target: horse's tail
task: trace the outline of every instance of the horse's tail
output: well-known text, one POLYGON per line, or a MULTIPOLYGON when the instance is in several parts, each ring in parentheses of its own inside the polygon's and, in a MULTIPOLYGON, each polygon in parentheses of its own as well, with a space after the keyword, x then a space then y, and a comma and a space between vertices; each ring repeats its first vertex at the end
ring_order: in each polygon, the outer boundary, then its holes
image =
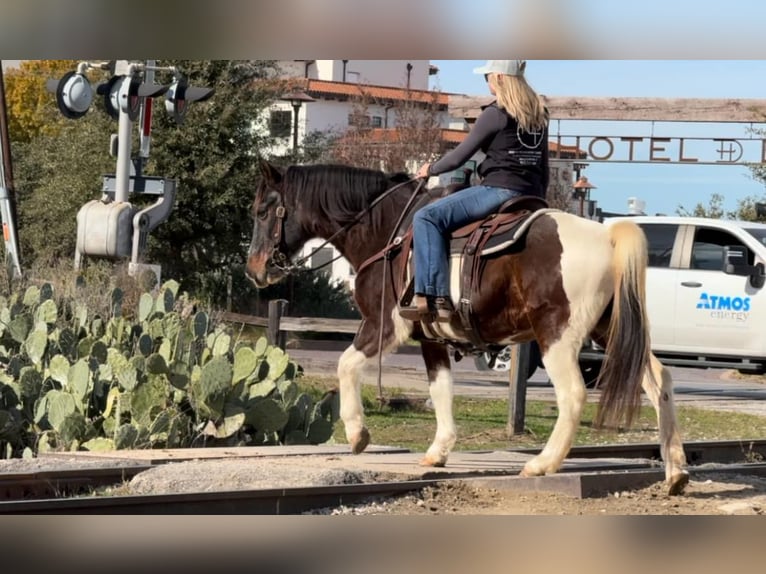
POLYGON ((633 222, 623 221, 609 226, 610 238, 614 248, 613 255, 614 292, 611 314, 599 387, 602 391, 598 412, 595 421, 596 426, 618 426, 623 419, 628 427, 632 422, 640 405, 641 382, 649 363, 650 342, 645 290, 647 262, 648 258, 646 238, 642 230, 633 222))

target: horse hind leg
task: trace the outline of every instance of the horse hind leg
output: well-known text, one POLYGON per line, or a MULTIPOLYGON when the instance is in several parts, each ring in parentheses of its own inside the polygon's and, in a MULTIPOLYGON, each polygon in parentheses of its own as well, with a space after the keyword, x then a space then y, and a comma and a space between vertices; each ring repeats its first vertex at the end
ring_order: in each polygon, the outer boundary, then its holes
POLYGON ((449 353, 446 346, 435 342, 423 341, 420 345, 429 380, 429 392, 434 409, 437 426, 434 439, 421 462, 423 466, 443 467, 456 442, 456 429, 453 416, 453 381, 449 353))
POLYGON ((686 464, 686 458, 676 420, 672 380, 669 372, 654 355, 650 353, 650 360, 642 380, 642 387, 656 410, 659 428, 661 453, 665 466, 666 482, 670 496, 682 493, 689 480, 689 474, 684 468, 686 464))
POLYGON ((578 365, 578 356, 582 339, 567 333, 544 352, 542 359, 544 366, 554 388, 558 410, 558 416, 551 434, 542 451, 526 463, 520 475, 525 477, 538 476, 557 472, 571 448, 586 399, 586 391, 584 381, 578 365))

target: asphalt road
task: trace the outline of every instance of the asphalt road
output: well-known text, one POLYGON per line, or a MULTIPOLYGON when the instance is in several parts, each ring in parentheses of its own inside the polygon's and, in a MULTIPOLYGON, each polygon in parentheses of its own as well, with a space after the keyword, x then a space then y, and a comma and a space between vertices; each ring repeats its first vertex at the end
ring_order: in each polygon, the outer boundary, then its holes
MULTIPOLYGON (((766 384, 755 379, 736 379, 732 371, 716 369, 694 369, 669 367, 673 378, 676 403, 680 405, 691 405, 714 409, 755 414, 766 416, 766 384)), ((453 362, 453 372, 456 394, 480 397, 508 398, 508 372, 478 371, 471 356, 457 362, 453 362)), ((383 358, 380 380, 384 388, 425 394, 429 391, 422 359, 419 354, 394 353, 383 358)), ((310 375, 335 376, 337 363, 342 351, 328 350, 288 349, 288 354, 310 375)), ((554 400, 553 389, 544 369, 538 369, 527 383, 527 398, 537 400, 554 400)), ((376 384, 378 379, 377 362, 365 370, 362 381, 367 384, 376 384)), ((596 400, 599 392, 591 390, 588 395, 591 400, 596 400)))

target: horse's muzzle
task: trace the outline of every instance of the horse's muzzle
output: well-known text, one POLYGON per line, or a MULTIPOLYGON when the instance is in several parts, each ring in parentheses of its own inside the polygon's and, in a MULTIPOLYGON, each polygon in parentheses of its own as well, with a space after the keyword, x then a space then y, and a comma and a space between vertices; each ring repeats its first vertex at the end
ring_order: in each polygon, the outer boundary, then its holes
POLYGON ((259 289, 264 288, 281 280, 286 274, 285 270, 274 264, 271 258, 266 259, 255 256, 250 256, 248 260, 245 271, 245 274, 254 284, 259 289))

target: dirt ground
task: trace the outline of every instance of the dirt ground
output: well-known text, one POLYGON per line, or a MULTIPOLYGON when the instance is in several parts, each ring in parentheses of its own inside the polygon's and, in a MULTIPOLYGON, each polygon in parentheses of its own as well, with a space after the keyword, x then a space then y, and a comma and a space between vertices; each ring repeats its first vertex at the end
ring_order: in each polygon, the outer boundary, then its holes
MULTIPOLYGON (((450 480, 419 492, 394 498, 372 499, 362 504, 314 510, 308 514, 337 515, 359 515, 378 514, 401 515, 758 515, 766 513, 766 477, 724 475, 711 473, 695 473, 681 496, 668 496, 664 484, 657 483, 642 489, 614 492, 602 497, 581 499, 560 493, 540 492, 518 492, 472 485, 469 480, 450 480)), ((259 476, 252 462, 233 460, 206 462, 191 461, 159 467, 140 474, 122 488, 125 494, 156 494, 168 492, 203 491, 274 487, 269 483, 278 480, 281 487, 304 484, 327 485, 380 481, 390 477, 377 476, 373 473, 361 473, 337 470, 327 471, 316 468, 298 472, 295 467, 281 471, 271 468, 259 476)))
POLYGON ((320 510, 313 514, 468 515, 731 515, 760 515, 766 513, 766 479, 749 477, 737 478, 735 482, 731 477, 716 477, 712 475, 708 480, 690 482, 683 496, 668 497, 662 484, 657 484, 640 490, 617 492, 605 497, 582 499, 554 493, 518 493, 473 487, 463 482, 426 489, 417 495, 410 495, 356 506, 320 510))

